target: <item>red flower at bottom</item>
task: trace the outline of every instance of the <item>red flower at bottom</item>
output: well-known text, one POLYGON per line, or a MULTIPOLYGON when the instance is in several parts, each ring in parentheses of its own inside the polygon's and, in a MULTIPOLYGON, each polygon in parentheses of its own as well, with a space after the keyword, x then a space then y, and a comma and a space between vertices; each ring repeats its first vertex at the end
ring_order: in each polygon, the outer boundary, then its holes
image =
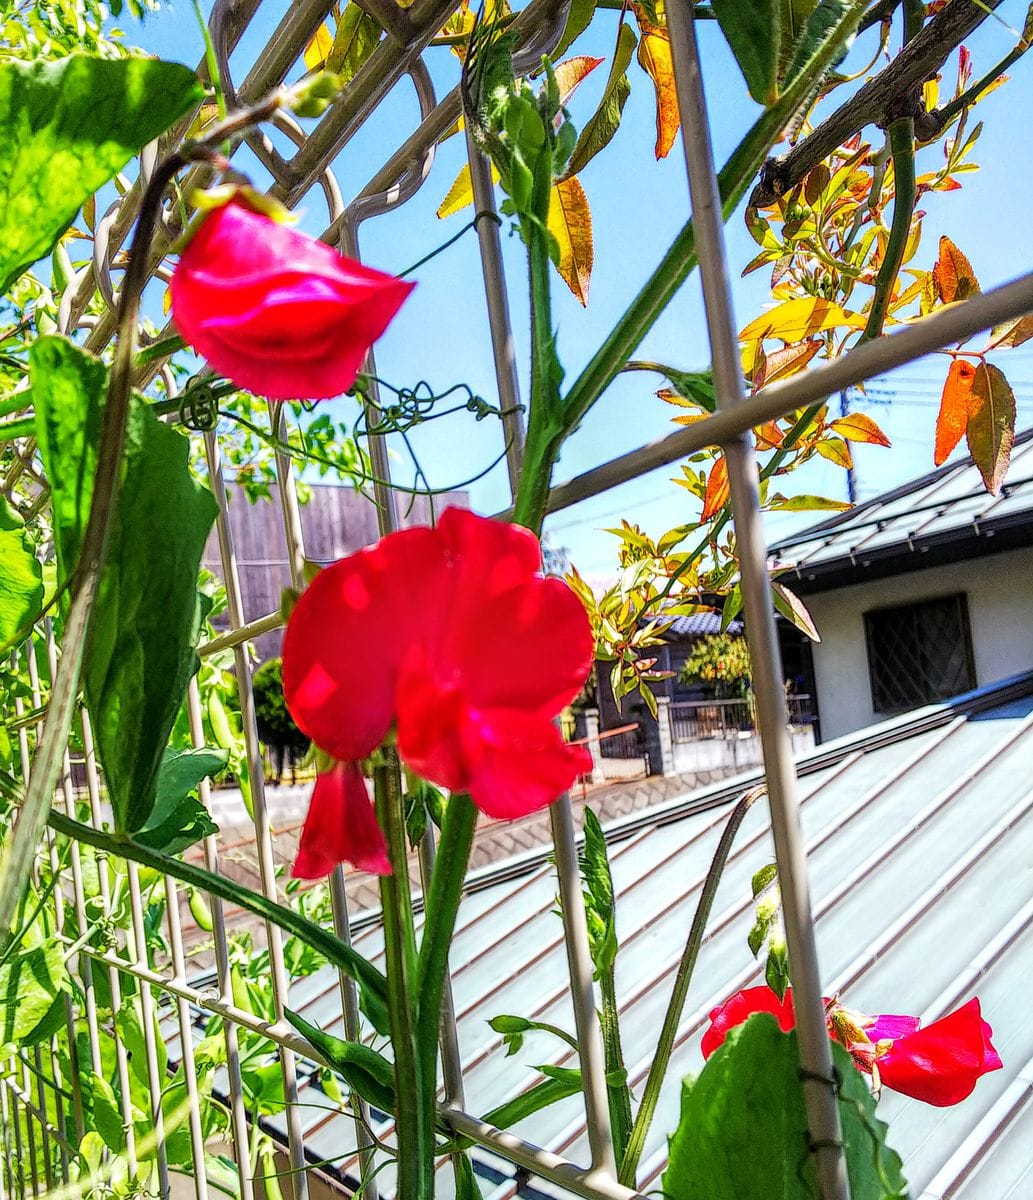
MULTIPOLYGON (((992 1029, 982 1018, 979 1001, 974 998, 954 1012, 922 1029, 916 1017, 887 1014, 871 1017, 855 1013, 832 1001, 826 1001, 829 1034, 849 1051, 857 1067, 888 1088, 935 1106, 952 1106, 971 1094, 979 1077, 1003 1066, 991 1041, 992 1029)), ((702 1039, 701 1048, 707 1058, 722 1044, 729 1030, 746 1021, 753 1013, 766 1012, 775 1016, 784 1032, 795 1027, 791 991, 781 1000, 766 985, 742 990, 710 1013, 711 1024, 702 1039)))
POLYGON ((382 875, 392 873, 385 842, 377 821, 362 773, 356 764, 336 763, 330 771, 317 776, 292 873, 295 878, 314 879, 325 877, 339 863, 346 860, 363 870, 382 875))

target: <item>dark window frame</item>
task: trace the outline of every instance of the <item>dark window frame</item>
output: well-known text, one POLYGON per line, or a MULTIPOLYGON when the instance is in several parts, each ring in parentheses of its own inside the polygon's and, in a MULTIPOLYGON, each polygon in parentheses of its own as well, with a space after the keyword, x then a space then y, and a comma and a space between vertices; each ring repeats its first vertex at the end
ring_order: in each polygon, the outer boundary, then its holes
MULTIPOLYGON (((930 704, 942 702, 950 697, 976 688, 977 680, 966 592, 957 592, 871 609, 863 612, 866 652, 873 711, 880 714, 894 715, 930 704), (900 640, 907 635, 900 631, 923 620, 923 609, 927 620, 938 619, 940 629, 948 619, 954 621, 957 635, 948 645, 943 667, 939 671, 941 680, 952 668, 956 679, 949 688, 937 687, 931 671, 923 677, 914 671, 902 678, 900 657, 889 652, 894 639, 900 640), (961 665, 952 665, 948 659, 959 646, 963 657, 961 665), (896 629, 889 625, 896 620, 896 629)), ((916 639, 904 651, 912 656, 912 666, 929 657, 929 644, 916 639)))

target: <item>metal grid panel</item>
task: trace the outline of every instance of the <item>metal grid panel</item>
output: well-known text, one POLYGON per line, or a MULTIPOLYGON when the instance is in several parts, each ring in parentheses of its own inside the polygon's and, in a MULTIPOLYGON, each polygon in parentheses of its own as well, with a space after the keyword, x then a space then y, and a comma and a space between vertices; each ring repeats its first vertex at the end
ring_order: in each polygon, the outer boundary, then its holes
MULTIPOLYGON (((690 189, 719 397, 719 413, 552 490, 551 512, 711 444, 722 445, 729 461, 770 797, 796 978, 797 1002, 812 1131, 830 1146, 819 1153, 822 1190, 827 1200, 847 1195, 835 1142, 837 1121, 832 1090, 817 1080, 830 1075, 804 854, 771 615, 749 430, 760 423, 1033 308, 1033 275, 975 298, 746 400, 742 392, 706 113, 689 8, 669 12, 690 189)), ((439 102, 419 54, 456 5, 456 0, 419 0, 406 11, 375 5, 390 33, 308 137, 285 115, 275 120, 279 137, 252 134, 248 145, 273 178, 273 191, 291 208, 318 186, 330 215, 324 238, 356 254, 360 222, 407 200, 428 176, 436 140, 460 113, 456 90, 439 102), (422 121, 350 205, 345 205, 331 164, 358 129, 403 76, 409 75, 418 97, 422 121)), ((130 922, 103 952, 88 946, 82 1006, 94 1068, 100 1068, 96 1004, 91 978, 103 979, 116 998, 125 976, 135 980, 144 1013, 171 1001, 175 1025, 169 1036, 183 1060, 189 1100, 197 1100, 191 1045, 196 1011, 221 1015, 227 1054, 223 1083, 230 1103, 233 1147, 245 1200, 252 1198, 249 1130, 241 1096, 239 1030, 257 1030, 277 1043, 288 1109, 284 1127, 294 1197, 307 1196, 305 1130, 315 1124, 295 1102, 308 1078, 299 1079, 296 1052, 317 1056, 281 1019, 289 988, 278 929, 267 930, 275 1004, 272 1024, 234 1004, 223 905, 213 896, 215 987, 195 986, 186 979, 177 885, 165 879, 170 963, 148 961, 138 871, 129 865, 130 922)), ((571 1006, 583 1051, 584 1110, 557 1141, 573 1162, 484 1126, 459 1108, 483 1066, 480 1051, 460 1053, 453 1019, 442 1045, 448 1119, 488 1150, 575 1194, 602 1200, 631 1200, 634 1194, 616 1183, 569 801, 560 801, 551 812, 565 922, 563 936, 569 979, 545 1003, 571 1006)), ((33 1194, 67 1171, 71 1149, 60 1136, 62 1098, 70 1098, 79 1132, 84 1127, 74 1078, 66 1089, 55 1058, 44 1069, 29 1060, 12 1062, 0 1088, 5 1151, 4 1195, 24 1197, 27 1177, 11 1164, 28 1161, 33 1194)), ((210 20, 216 53, 229 96, 251 103, 285 78, 331 7, 328 0, 305 0, 289 6, 239 88, 234 85, 230 57, 259 7, 258 0, 217 0, 210 20)), ((254 800, 263 892, 278 895, 244 644, 279 623, 276 613, 245 625, 241 609, 217 438, 205 439, 211 484, 220 502, 219 539, 232 629, 201 649, 203 654, 234 646, 254 800)), ((156 160, 153 149, 141 156, 140 177, 99 221, 94 260, 62 302, 60 321, 63 330, 87 329, 86 346, 99 351, 114 333, 112 272, 156 160), (98 318, 83 313, 98 288, 109 308, 98 318)), ((519 476, 522 433, 516 409, 519 397, 498 229, 481 220, 478 233, 500 400, 511 412, 506 425, 510 481, 519 476)), ((567 16, 563 0, 533 0, 514 24, 520 38, 517 69, 526 69, 554 45, 567 16)), ((298 579, 304 552, 289 461, 278 459, 285 531, 293 575, 298 579)), ((154 1129, 161 1135, 163 1078, 150 1021, 145 1021, 144 1068, 154 1129)), ((82 929, 87 905, 81 848, 69 846, 69 897, 56 897, 58 928, 63 904, 71 903, 82 929)), ((95 826, 105 818, 86 716, 82 723, 87 793, 95 826)), ((487 164, 468 143, 477 207, 489 211, 494 204, 487 164)), ((135 1153, 126 1050, 115 1039, 129 1158, 135 1153)), ((342 977, 332 991, 350 1036, 359 1031, 353 987, 342 977)), ((179 212, 170 206, 149 268, 156 272, 178 228, 179 212)), ((333 883, 335 925, 346 938, 349 917, 340 873, 333 883)), ((70 813, 77 803, 71 761, 67 755, 60 798, 70 813)), ((455 976, 455 1018, 466 1012, 469 970, 455 976)), ((195 745, 203 744, 198 694, 192 687, 188 706, 195 745)), ((382 531, 394 527, 392 494, 378 490, 382 531)), ((619 848, 615 863, 630 862, 649 839, 643 835, 619 848)), ((373 438, 370 451, 379 476, 389 478, 385 447, 373 438)), ((195 1152, 194 1194, 208 1198, 203 1163, 195 1152)), ((105 916, 112 912, 107 872, 100 870, 100 904, 105 916)), ((457 952, 478 936, 476 916, 458 933, 457 952)), ((30 445, 4 483, 8 489, 31 464, 30 445)), ((219 845, 210 837, 204 846, 208 869, 219 870, 219 845)), ((158 1145, 159 1190, 169 1193, 168 1171, 158 1145)), ((360 1107, 355 1146, 367 1146, 360 1107)), ((509 896, 531 896, 533 885, 519 883, 509 896)), ((661 1166, 658 1149, 646 1174, 653 1181, 661 1166)), ((29 768, 27 736, 19 731, 26 776, 29 768)), ((194 168, 187 186, 203 181, 204 169, 194 168)), ((425 866, 433 856, 432 839, 422 850, 425 866)), ((539 871, 532 883, 539 890, 549 879, 539 871)))

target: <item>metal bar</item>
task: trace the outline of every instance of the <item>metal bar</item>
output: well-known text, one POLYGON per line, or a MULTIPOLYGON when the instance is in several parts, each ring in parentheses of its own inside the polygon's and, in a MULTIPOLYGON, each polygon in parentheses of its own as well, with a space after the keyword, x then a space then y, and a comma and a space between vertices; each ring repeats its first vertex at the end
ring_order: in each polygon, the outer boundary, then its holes
MULTIPOLYGON (((793 987, 794 1008, 804 1094, 820 1193, 824 1200, 849 1200, 850 1192, 841 1140, 837 1092, 827 1031, 808 881, 807 862, 799 816, 795 771, 789 737, 780 658, 772 608, 754 452, 745 431, 724 444, 728 470, 756 702, 793 987)), ((671 41, 674 70, 718 408, 732 411, 744 404, 742 371, 725 255, 723 222, 691 6, 670 6, 665 15, 671 41)))
POLYGON ((1009 283, 940 310, 899 330, 850 350, 847 354, 783 381, 776 382, 733 406, 583 473, 551 490, 547 510, 555 513, 709 446, 723 445, 759 425, 777 419, 839 391, 854 386, 1011 319, 1033 312, 1033 273, 1028 273, 1009 283))

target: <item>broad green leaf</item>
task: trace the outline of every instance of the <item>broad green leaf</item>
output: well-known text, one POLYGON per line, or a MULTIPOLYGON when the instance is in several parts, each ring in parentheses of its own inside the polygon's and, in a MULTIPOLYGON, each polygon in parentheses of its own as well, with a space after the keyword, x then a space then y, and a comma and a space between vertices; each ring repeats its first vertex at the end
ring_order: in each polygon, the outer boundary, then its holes
POLYGON ((549 1077, 531 1088, 487 1113, 482 1120, 501 1129, 509 1128, 544 1108, 570 1096, 579 1094, 581 1090, 580 1071, 572 1070, 560 1077, 549 1077))
POLYGON ((740 0, 712 0, 712 7, 723 33, 742 72, 752 99, 765 106, 771 106, 778 98, 778 72, 781 42, 781 12, 783 0, 751 0, 745 4, 740 0))
POLYGON ((191 795, 203 778, 215 774, 225 766, 227 758, 226 751, 204 750, 178 751, 167 749, 160 766, 154 807, 144 826, 135 835, 135 841, 167 854, 176 854, 206 837, 219 831, 205 807, 191 795))
POLYGON ((42 606, 44 592, 41 565, 36 557, 21 518, 2 496, 0 496, 0 649, 6 645, 31 622, 42 606))
POLYGON ((934 465, 939 466, 944 463, 959 443, 967 428, 971 395, 976 369, 968 360, 955 358, 951 361, 943 389, 936 423, 934 451, 934 465))
POLYGON ((28 1043, 30 1036, 39 1029, 50 1011, 56 996, 68 987, 62 946, 53 943, 11 955, 0 967, 0 1045, 16 1047, 28 1043))
POLYGON ((471 1159, 467 1153, 461 1152, 452 1156, 455 1174, 455 1194, 456 1200, 483 1200, 483 1195, 477 1183, 471 1159))
MULTIPOLYGON (((146 1087, 150 1085, 147 1061, 146 1038, 143 1023, 141 1006, 137 1001, 122 1004, 118 1012, 114 1014, 115 1028, 119 1039, 126 1048, 130 1070, 139 1082, 146 1087)), ((165 1077, 167 1065, 167 1050, 156 1021, 152 1019, 152 1030, 155 1047, 159 1078, 165 1077)))
MULTIPOLYGON (((771 1014, 756 1014, 732 1032, 708 1060, 698 1078, 683 1085, 680 1123, 670 1142, 669 1164, 663 1178, 663 1194, 684 1200, 810 1200, 818 1194, 813 1159, 807 1152, 808 1129, 795 1032, 783 1034, 771 1014)), ((852 1200, 904 1200, 907 1194, 900 1157, 886 1144, 887 1125, 877 1117, 868 1084, 843 1048, 833 1043, 833 1059, 841 1079, 839 1107, 852 1200)))
POLYGON ((571 176, 555 183, 551 189, 548 219, 548 228, 554 239, 557 252, 555 264, 560 275, 575 297, 583 306, 587 305, 594 251, 593 246, 591 213, 585 192, 577 177, 571 176))
POLYGON ((768 500, 764 507, 770 511, 786 511, 793 512, 816 511, 845 511, 854 506, 848 501, 839 500, 811 494, 803 494, 787 497, 777 494, 768 500))
POLYGON ((0 292, 5 292, 24 270, 49 253, 85 201, 114 176, 141 149, 202 100, 204 92, 194 72, 182 65, 141 57, 110 61, 79 54, 52 62, 5 62, 0 65, 0 292))
POLYGON ((783 584, 777 581, 772 581, 772 598, 777 611, 815 642, 821 642, 820 635, 808 610, 799 597, 783 584))
POLYGON ((1016 415, 1015 397, 1002 370, 991 364, 982 361, 975 370, 970 393, 967 432, 968 446, 988 491, 994 495, 999 491, 1008 467, 1013 444, 1016 415))
POLYGON ((636 35, 628 24, 620 24, 618 38, 606 86, 598 108, 581 131, 567 166, 566 173, 567 177, 579 174, 593 157, 609 143, 619 126, 623 109, 631 90, 626 74, 637 40, 636 35))
POLYGON ((382 1112, 394 1113, 396 1108, 393 1065, 382 1055, 360 1043, 346 1041, 324 1032, 287 1008, 285 1015, 290 1024, 309 1040, 326 1062, 345 1079, 349 1087, 382 1112))
POLYGON ((345 84, 351 80, 376 48, 383 32, 377 21, 360 7, 356 2, 347 3, 336 30, 332 45, 326 57, 326 69, 339 76, 345 84))
MULTIPOLYGON (((786 91, 802 76, 809 74, 809 65, 814 57, 823 52, 829 43, 830 37, 853 8, 857 8, 857 20, 861 19, 861 9, 850 0, 822 0, 808 15, 802 33, 790 50, 789 41, 783 29, 783 62, 788 62, 781 74, 780 91, 786 91)), ((788 0, 798 12, 798 17, 807 6, 798 0, 788 0)), ((853 32, 852 26, 847 34, 840 34, 839 39, 845 46, 853 32)))
MULTIPOLYGON (((195 648, 202 617, 196 580, 204 545, 217 510, 211 494, 193 479, 188 468, 189 443, 177 431, 159 421, 145 403, 135 400, 130 413, 121 504, 110 537, 108 561, 99 584, 84 672, 85 692, 117 830, 133 832, 144 827, 155 803, 159 767, 188 682, 197 667, 195 648), (161 522, 160 550, 156 550, 155 523, 161 522)), ((97 435, 106 389, 105 368, 67 340, 51 337, 35 343, 30 358, 38 440, 55 503, 55 531, 60 569, 66 574, 76 560, 92 494, 97 435)))
POLYGON ((558 44, 552 56, 558 58, 590 24, 594 15, 596 7, 596 0, 571 0, 566 23, 558 44))

